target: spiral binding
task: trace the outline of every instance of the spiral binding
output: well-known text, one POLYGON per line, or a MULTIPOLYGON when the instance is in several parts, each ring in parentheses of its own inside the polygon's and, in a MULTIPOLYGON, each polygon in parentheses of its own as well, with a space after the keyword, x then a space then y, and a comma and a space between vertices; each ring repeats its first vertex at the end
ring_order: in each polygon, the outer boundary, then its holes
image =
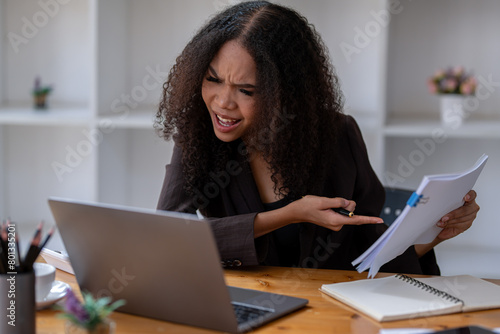
POLYGON ((416 279, 406 275, 402 274, 397 274, 396 277, 397 278, 409 283, 417 287, 429 292, 442 298, 456 303, 460 303, 463 305, 465 304, 463 300, 460 299, 441 290, 435 288, 416 279))

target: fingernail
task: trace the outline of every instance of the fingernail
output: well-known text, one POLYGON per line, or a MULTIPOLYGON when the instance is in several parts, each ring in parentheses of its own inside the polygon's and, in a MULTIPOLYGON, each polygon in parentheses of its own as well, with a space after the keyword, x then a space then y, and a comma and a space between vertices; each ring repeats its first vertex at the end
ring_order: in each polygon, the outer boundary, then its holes
POLYGON ((469 201, 471 197, 470 196, 468 193, 465 197, 465 201, 469 201))
POLYGON ((443 222, 447 222, 449 219, 449 217, 447 216, 444 217, 440 220, 443 222))
POLYGON ((439 227, 444 227, 445 225, 445 223, 441 221, 439 221, 436 225, 439 227))

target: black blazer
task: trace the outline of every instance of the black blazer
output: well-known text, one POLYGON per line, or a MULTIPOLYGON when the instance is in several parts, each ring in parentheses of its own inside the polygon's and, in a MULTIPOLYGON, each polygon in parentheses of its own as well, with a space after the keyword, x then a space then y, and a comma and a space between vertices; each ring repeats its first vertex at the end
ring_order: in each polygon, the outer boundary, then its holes
MULTIPOLYGON (((223 264, 227 266, 252 265, 281 265, 276 244, 272 234, 254 239, 253 223, 256 213, 265 211, 246 158, 240 154, 235 154, 234 160, 227 164, 226 172, 213 177, 213 182, 207 185, 193 198, 187 196, 184 190, 184 178, 181 163, 182 152, 180 147, 175 146, 171 162, 166 168, 166 174, 157 209, 194 213, 197 209, 202 208, 211 224, 223 264)), ((321 195, 329 197, 342 197, 357 202, 356 213, 362 215, 379 216, 385 197, 384 189, 370 165, 365 144, 358 126, 351 116, 341 116, 342 125, 334 149, 325 143, 325 154, 335 154, 337 158, 328 173, 321 195)), ((298 262, 300 267, 354 270, 351 262, 364 252, 388 228, 382 224, 373 225, 345 226, 337 232, 309 223, 301 223, 300 228, 300 258, 298 262)), ((381 271, 422 274, 440 274, 433 250, 419 259, 412 246, 404 253, 381 268, 381 271)))

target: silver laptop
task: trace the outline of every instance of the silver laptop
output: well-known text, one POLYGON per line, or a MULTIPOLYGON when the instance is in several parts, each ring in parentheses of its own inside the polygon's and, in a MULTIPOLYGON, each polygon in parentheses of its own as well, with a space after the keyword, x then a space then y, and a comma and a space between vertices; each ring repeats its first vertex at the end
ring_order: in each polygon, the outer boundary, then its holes
POLYGON ((194 215, 78 201, 51 197, 49 204, 69 257, 81 290, 90 292, 98 297, 109 296, 114 300, 123 299, 128 303, 118 311, 174 322, 233 333, 244 332, 303 307, 309 300, 252 290, 226 286, 217 247, 209 223, 199 219, 194 215))

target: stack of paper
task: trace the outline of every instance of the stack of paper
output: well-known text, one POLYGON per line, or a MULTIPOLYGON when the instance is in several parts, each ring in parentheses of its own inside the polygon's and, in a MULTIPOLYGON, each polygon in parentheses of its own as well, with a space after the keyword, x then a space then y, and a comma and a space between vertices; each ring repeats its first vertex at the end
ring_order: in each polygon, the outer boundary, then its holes
POLYGON ((443 230, 435 225, 447 213, 463 205, 463 198, 473 187, 489 156, 483 154, 473 167, 461 173, 425 176, 417 189, 400 215, 382 236, 366 251, 352 263, 360 273, 369 268, 368 278, 377 274, 381 266, 401 254, 412 245, 429 243, 443 230))

